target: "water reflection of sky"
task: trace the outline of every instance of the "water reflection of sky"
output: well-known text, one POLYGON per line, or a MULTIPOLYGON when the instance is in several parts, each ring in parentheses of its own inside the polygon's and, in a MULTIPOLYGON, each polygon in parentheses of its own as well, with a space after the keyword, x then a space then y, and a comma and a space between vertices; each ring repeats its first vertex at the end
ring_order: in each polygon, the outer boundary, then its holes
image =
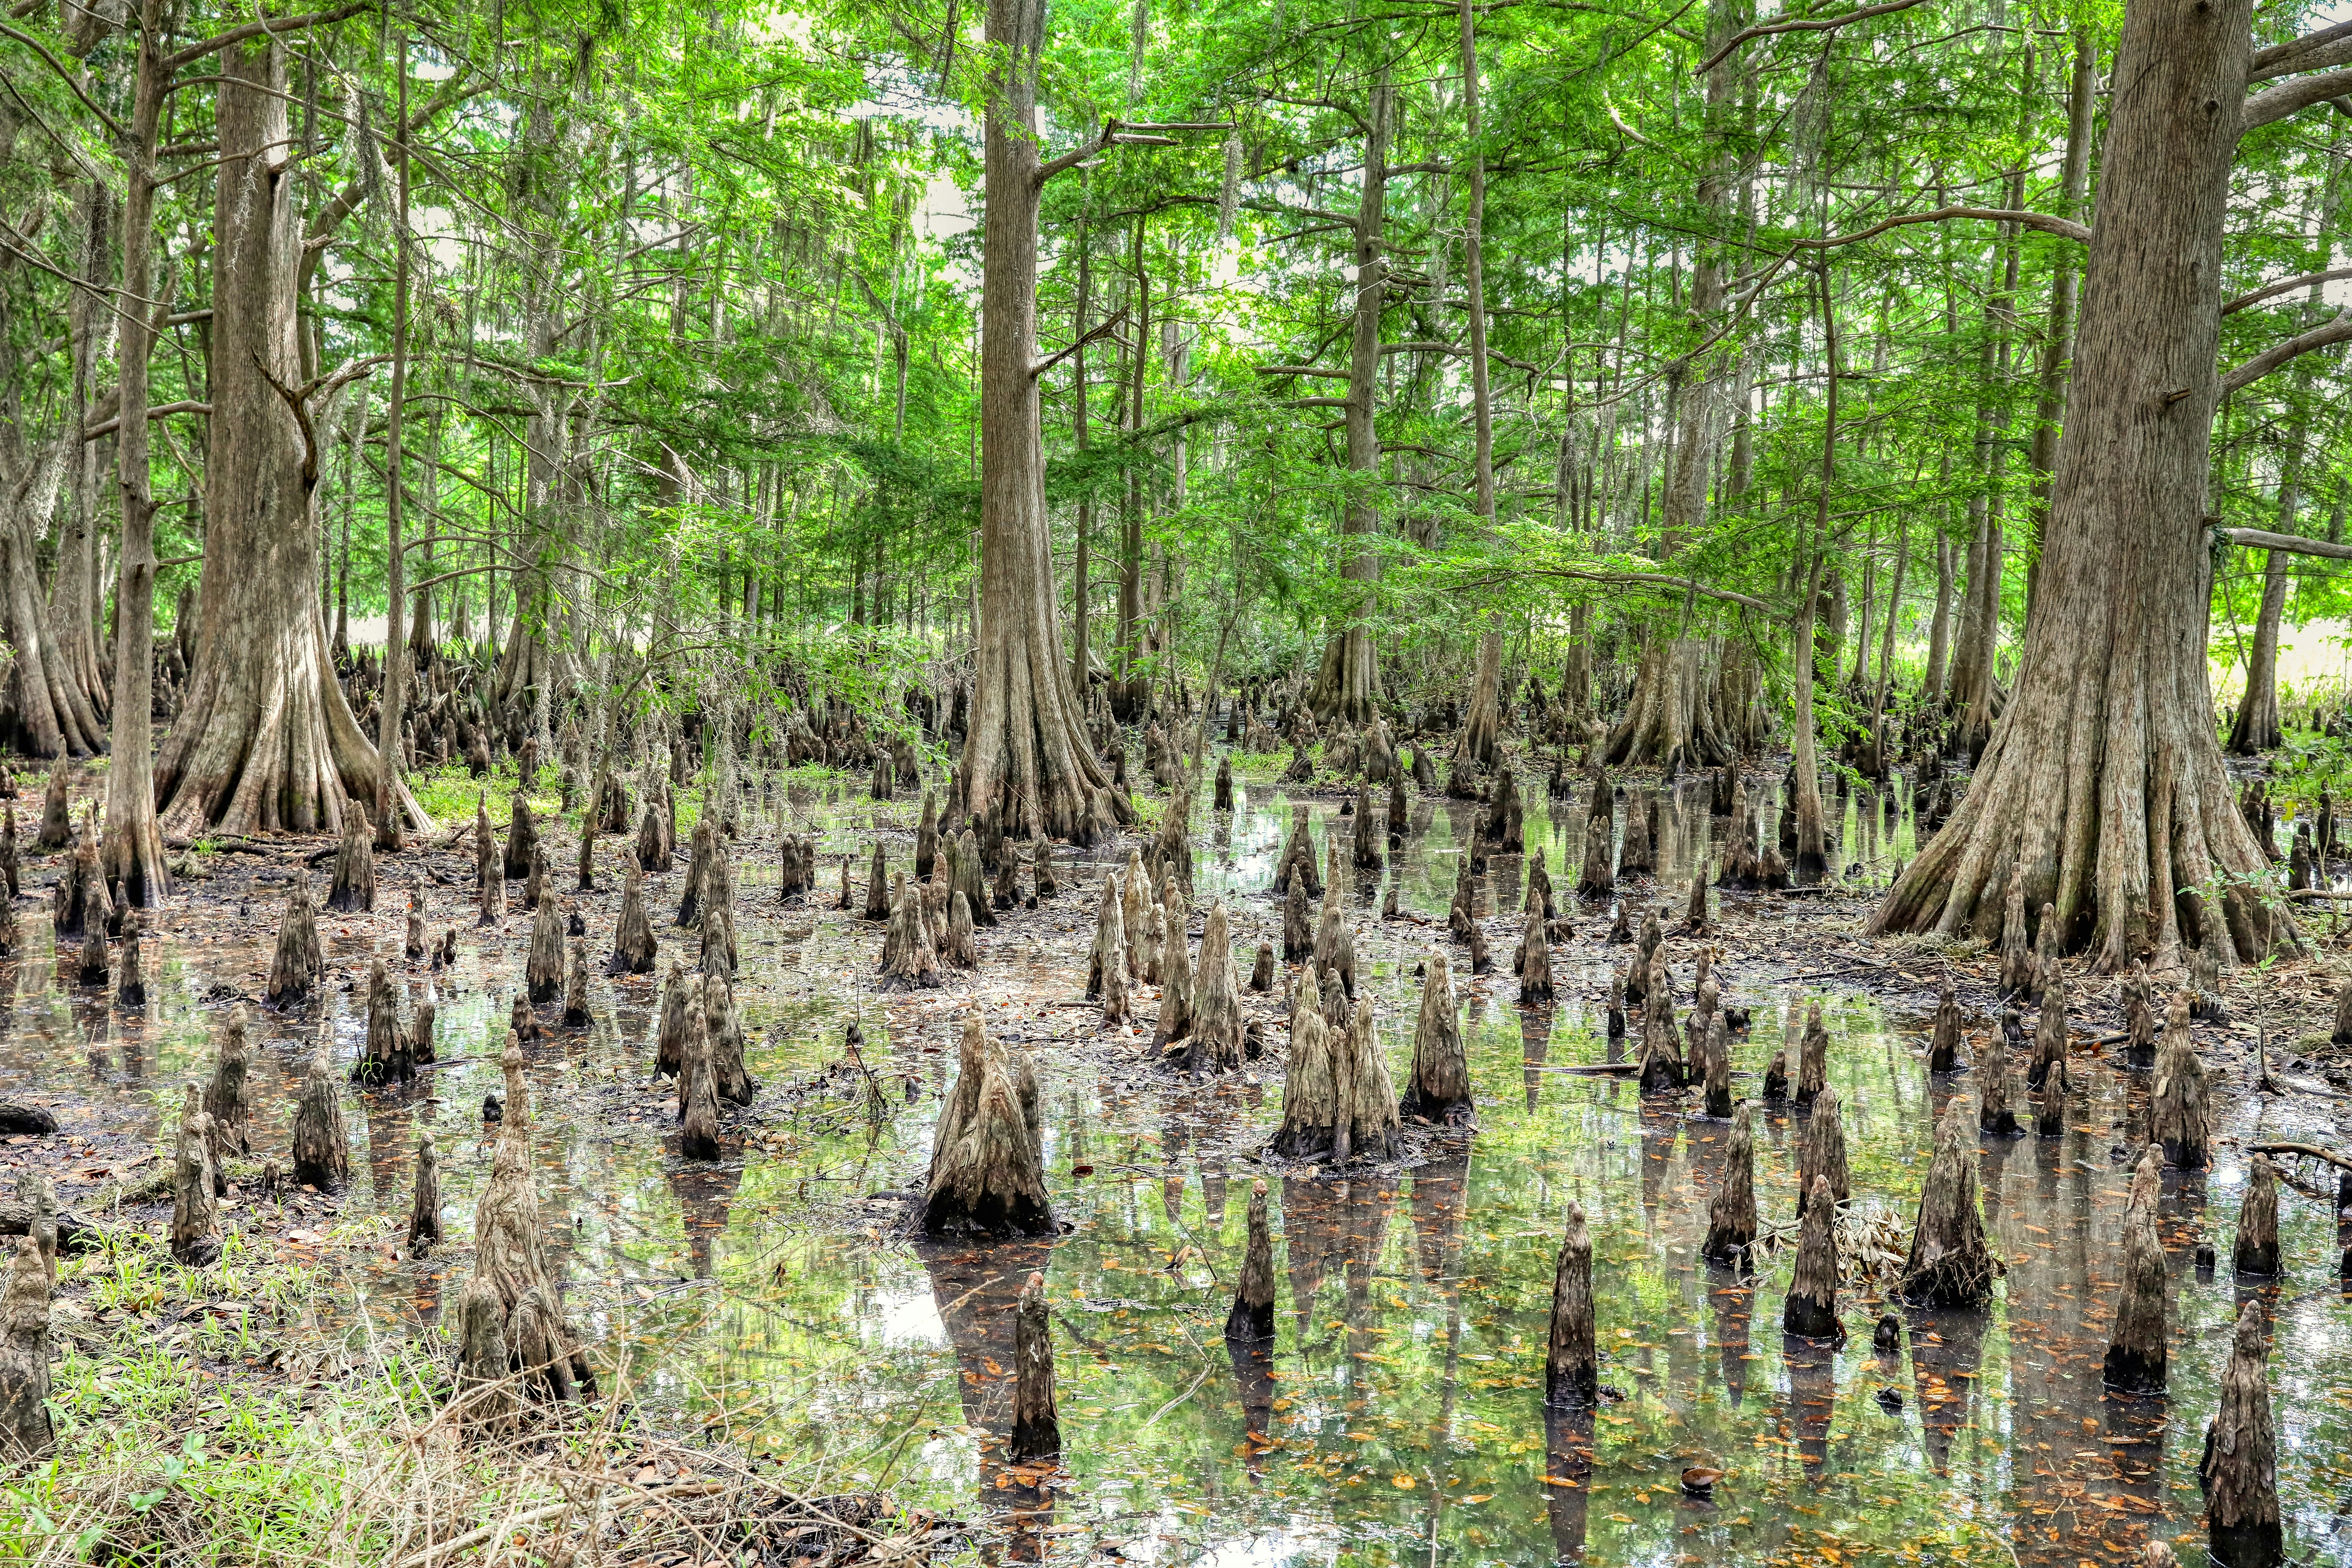
MULTIPOLYGON (((889 1233, 887 1207, 855 1201, 919 1175, 971 985, 931 999, 877 999, 869 990, 876 927, 773 907, 772 816, 739 845, 742 1012, 764 1114, 740 1156, 713 1169, 671 1156, 672 1094, 642 1085, 657 983, 594 980, 595 1026, 533 1048, 534 1143, 575 1313, 646 1405, 780 1453, 830 1456, 839 1474, 996 1527, 1004 1558, 1075 1557, 1109 1542, 1129 1561, 1522 1563, 1575 1552, 1606 1563, 1884 1559, 2120 1563, 2149 1535, 2196 1534, 2195 1464, 2240 1290, 2189 1268, 2195 1240, 2228 1247, 2244 1163, 2231 1142, 2210 1175, 2168 1181, 2162 1223, 2177 1292, 2170 1400, 2114 1402, 2098 1386, 2126 1176, 2111 1153, 2134 1079, 2089 1062, 2063 1137, 1989 1146, 1979 1163, 1988 1219, 2011 1272, 1990 1313, 1907 1313, 1898 1354, 1872 1352, 1872 1307, 1849 1299, 1843 1349, 1783 1340, 1784 1252, 1751 1287, 1696 1259, 1727 1129, 1640 1099, 1628 1082, 1556 1070, 1609 1058, 1598 1005, 1623 950, 1604 946, 1605 910, 1575 908, 1579 936, 1555 951, 1559 1005, 1526 1013, 1507 975, 1458 976, 1482 1130, 1404 1173, 1265 1172, 1253 1156, 1281 1112, 1278 1073, 1193 1087, 1149 1068, 1141 1041, 1101 1036, 1074 996, 1103 865, 1065 865, 1058 903, 981 934, 990 1023, 1038 1053, 1054 1198, 1073 1232, 1050 1248, 917 1248, 889 1233), (1067 1475, 1043 1489, 999 1467, 986 1433, 1004 1429, 1012 1294, 1039 1267, 1055 1309, 1067 1475), (1539 1401, 1553 1253, 1571 1198, 1592 1225, 1604 1381, 1625 1396, 1592 1416, 1547 1418, 1539 1401), (1271 1185, 1279 1336, 1268 1356, 1230 1353, 1220 1331, 1241 1256, 1251 1179, 1271 1185), (842 1024, 855 1013, 892 1107, 877 1129, 855 1096, 783 1091, 839 1057, 842 1024), (1691 1464, 1727 1470, 1712 1503, 1684 1500, 1675 1478, 1691 1464)), ((112 1022, 36 955, 19 964, 0 1091, 81 1096, 62 1118, 102 1152, 161 1138, 160 1111, 208 1061, 215 984, 257 992, 278 898, 262 888, 232 941, 155 940, 146 1018, 112 1022)), ((369 1262, 352 1276, 378 1324, 429 1332, 462 1258, 488 1152, 478 1118, 529 923, 518 916, 486 957, 457 897, 436 888, 436 927, 458 918, 462 962, 439 985, 443 1065, 415 1090, 347 1100, 360 1173, 342 1217, 403 1216, 417 1131, 441 1139, 455 1250, 427 1266, 369 1262)), ((2309 1559, 2344 1552, 2352 1312, 2335 1283, 2328 1205, 2286 1191, 2273 1372, 2291 1551, 2309 1559)), ((1834 989, 1823 995, 1859 1202, 1906 1236, 1933 1117, 1969 1079, 1931 1085, 1918 1065, 1925 1021, 1834 989)), ((1426 944, 1439 936, 1472 806, 1422 800, 1396 877, 1402 908, 1437 924, 1378 921, 1379 880, 1351 885, 1363 971, 1394 1077, 1402 1079, 1426 944)), ((1822 901, 1734 900, 1723 978, 1757 1021, 1735 1051, 1750 1093, 1802 973, 1822 966, 1822 901)), ((1265 890, 1291 814, 1280 791, 1258 784, 1231 823, 1201 813, 1198 900, 1230 900, 1240 965, 1280 921, 1265 890)), ((904 865, 916 807, 801 791, 788 809, 824 827, 827 854, 863 848, 877 818, 904 865)), ((1722 830, 1698 794, 1663 813, 1660 877, 1635 894, 1680 915, 1689 867, 1722 830)), ((256 1028, 266 1142, 279 1142, 311 1025, 273 1016, 256 1028)), ((1798 1121, 1775 1111, 1758 1121, 1759 1200, 1769 1229, 1790 1222, 1798 1121)), ((1842 859, 1874 880, 1912 845, 1871 800, 1846 803, 1842 859)), ((1553 815, 1536 780, 1526 832, 1569 905, 1582 803, 1553 815)), ((2220 1094, 2230 1133, 2331 1138, 2326 1118, 2220 1094)), ((358 975, 373 942, 396 951, 399 918, 323 922, 338 973, 358 975)), ((1510 857, 1494 861, 1490 945, 1507 970, 1526 873, 1510 857)), ((362 993, 327 999, 339 1059, 358 1054, 362 993)), ((649 891, 669 960, 677 874, 649 891)), ((610 942, 611 895, 589 902, 592 951, 610 942)), ((1669 940, 1685 1007, 1690 943, 1669 940)), ((231 1224, 300 1225, 234 1206, 231 1224)))

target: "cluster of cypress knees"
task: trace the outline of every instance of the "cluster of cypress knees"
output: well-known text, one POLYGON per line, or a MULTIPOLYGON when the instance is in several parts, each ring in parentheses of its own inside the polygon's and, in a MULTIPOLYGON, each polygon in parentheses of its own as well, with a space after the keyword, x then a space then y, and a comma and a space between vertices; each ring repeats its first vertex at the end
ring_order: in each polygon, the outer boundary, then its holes
MULTIPOLYGON (((1470 1122, 1473 1108, 1448 960, 1442 948, 1426 960, 1412 1084, 1395 1100, 1372 1030, 1370 1005, 1357 1004, 1354 942, 1339 909, 1338 834, 1330 836, 1329 885, 1318 880, 1302 810, 1280 860, 1276 888, 1285 896, 1285 960, 1301 965, 1292 990, 1284 1121, 1266 1152, 1289 1160, 1394 1159, 1402 1119, 1470 1122), (1324 904, 1310 937, 1304 900, 1319 893, 1324 904)), ((2213 976, 2200 972, 2169 1006, 2159 1044, 2144 967, 2126 983, 2130 1063, 2157 1072, 2134 1134, 2139 1154, 2123 1223, 2124 1287, 2105 1362, 2105 1381, 2121 1394, 2162 1393, 2168 1343, 2164 1254, 2156 1222, 2163 1166, 2202 1167, 2210 1156, 2210 1086, 2189 1036, 2190 1016, 2219 1011, 2213 976)), ((1087 985, 1110 1021, 1127 1021, 1130 984, 1157 982, 1162 990, 1154 1048, 1199 1072, 1257 1053, 1259 1036, 1222 1011, 1234 970, 1223 904, 1211 910, 1198 964, 1189 955, 1181 882, 1139 850, 1106 880, 1087 985)), ((932 1237, 1044 1236, 1055 1228, 1044 1179, 1036 1073, 1025 1052, 992 1040, 977 1018, 965 1022, 960 1077, 942 1117, 919 1223, 932 1237)), ((1706 947, 1698 950, 1692 1011, 1678 1030, 1662 927, 1653 912, 1611 990, 1609 1030, 1622 1035, 1628 1002, 1643 1005, 1642 1085, 1645 1094, 1704 1084, 1705 1113, 1732 1127, 1701 1250, 1710 1262, 1746 1273, 1759 1256, 1753 1103, 1731 1100, 1729 1032, 1748 1026, 1746 1010, 1724 1004, 1706 947)), ((1782 1047, 1766 1068, 1763 1098, 1792 1100, 1807 1116, 1798 1152, 1797 1261, 1782 1310, 1785 1332, 1842 1342, 1837 1215, 1853 1195, 1839 1097, 1827 1074, 1829 1036, 1819 1001, 1789 1012, 1782 1047)), ((2264 1310, 2257 1300, 2242 1308, 2200 1468, 2216 1561, 2245 1565, 2282 1561, 2264 1310)), ((1897 1294, 1922 1309, 1975 1310, 1990 1303, 2001 1267, 1986 1242, 1969 1106, 1956 1100, 1939 1121, 1897 1294)), ((2027 1080, 2041 1132, 2061 1132, 2069 1079, 2064 975, 2047 905, 2038 950, 2026 940, 2021 882, 2012 882, 2003 957, 2004 988, 2040 1007, 2027 1080)), ((1571 1202, 1557 1261, 1546 1370, 1548 1401, 1587 1407, 1601 1399, 1591 1240, 1581 1209, 1571 1202)), ((1057 1454, 1051 1348, 1041 1282, 1034 1274, 1017 1306, 1013 1460, 1057 1454)), ((1247 1247, 1226 1330, 1230 1338, 1256 1342, 1273 1334, 1276 1283, 1264 1180, 1249 1202, 1247 1247)), ((1531 866, 1517 966, 1524 1002, 1551 1000, 1548 944, 1562 926, 1540 856, 1531 866)), ((2236 1262, 2244 1274, 2278 1272, 2276 1171, 2258 1155, 2241 1214, 2236 1262)), ((1999 1066, 1982 1066, 1977 1133, 2016 1135, 2007 1053, 2023 1033, 2014 1005, 2005 1009, 1999 1066)), ((1929 1070, 1948 1074, 1961 1067, 1958 1003, 1946 982, 1929 1042, 1929 1070)), ((1492 843, 1483 812, 1452 911, 1456 935, 1477 932, 1475 847, 1492 843)), ((1686 933, 1706 928, 1706 877, 1694 879, 1686 933)), ((1261 942, 1249 986, 1272 989, 1273 945, 1261 942)), ((1360 865, 1369 838, 1369 800, 1352 802, 1360 865)), ((1887 1312, 1874 1331, 1882 1350, 1899 1342, 1900 1319, 1887 1312)), ((2169 1547, 2154 1542, 2146 1563, 2170 1563, 2169 1547)))

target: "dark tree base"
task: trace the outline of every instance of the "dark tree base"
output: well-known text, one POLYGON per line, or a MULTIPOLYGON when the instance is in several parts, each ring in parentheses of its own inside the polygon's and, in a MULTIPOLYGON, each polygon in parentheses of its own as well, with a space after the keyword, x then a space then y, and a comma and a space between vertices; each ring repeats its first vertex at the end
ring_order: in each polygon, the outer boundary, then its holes
POLYGON ((1224 1327, 1224 1337, 1230 1342, 1251 1342, 1268 1341, 1275 1337, 1275 1304, 1272 1300, 1255 1306, 1237 1300, 1233 1305, 1224 1327))
POLYGON ((1644 1061, 1640 1082, 1640 1091, 1643 1095, 1665 1094, 1678 1091, 1684 1087, 1680 1074, 1675 1071, 1674 1064, 1661 1054, 1654 1053, 1644 1061))
POLYGON ((1006 1457, 1012 1463, 1025 1463, 1059 1458, 1061 1447, 1057 1419, 1049 1415, 1041 1419, 1016 1423, 1007 1441, 1006 1457))
POLYGON ((1455 1127, 1475 1127, 1476 1121, 1474 1101, 1467 1098, 1448 1101, 1424 1099, 1417 1086, 1409 1086, 1400 1100, 1400 1117, 1405 1120, 1418 1119, 1429 1124, 1455 1127))
POLYGON ((1720 1233, 1711 1228, 1702 1245, 1701 1255, 1706 1261, 1727 1268, 1738 1273, 1746 1274, 1749 1268, 1753 1237, 1742 1239, 1727 1233, 1720 1233))
POLYGON ((1058 1229, 1048 1208, 1027 1198, 1019 1199, 1008 1205, 1002 1199, 992 1197, 974 1209, 961 1209, 943 1198, 937 1201, 926 1200, 922 1211, 922 1229, 928 1236, 976 1237, 1024 1236, 1031 1237, 1055 1235, 1058 1229))
POLYGON ((2269 1278, 2284 1273, 2282 1253, 2279 1244, 2273 1241, 2266 1245, 2241 1246, 2236 1249, 2233 1259, 2235 1272, 2242 1276, 2269 1278))
POLYGON ((2284 1562, 2282 1525, 2275 1522, 2263 1525, 2234 1526, 2211 1526, 2209 1531, 2209 1553, 2212 1562, 2223 1568, 2272 1568, 2284 1562))
POLYGON ((1837 1316, 1833 1300, 1826 1302, 1792 1293, 1785 1299, 1782 1328, 1786 1333, 1807 1339, 1843 1342, 1844 1331, 1837 1316))
POLYGON ((1548 1373, 1546 1403, 1554 1408, 1572 1409, 1591 1408, 1598 1405, 1597 1367, 1588 1366, 1548 1373))
POLYGON ((2119 1345, 2111 1345, 2105 1353, 2103 1378, 2105 1386, 2119 1393, 2132 1394, 2157 1394, 2166 1392, 2167 1361, 2160 1352, 2153 1358, 2119 1345))
POLYGON ((1980 1116, 1979 1131, 1981 1135, 1990 1137, 2021 1137, 2023 1131, 2012 1110, 2003 1110, 1990 1115, 1980 1116))

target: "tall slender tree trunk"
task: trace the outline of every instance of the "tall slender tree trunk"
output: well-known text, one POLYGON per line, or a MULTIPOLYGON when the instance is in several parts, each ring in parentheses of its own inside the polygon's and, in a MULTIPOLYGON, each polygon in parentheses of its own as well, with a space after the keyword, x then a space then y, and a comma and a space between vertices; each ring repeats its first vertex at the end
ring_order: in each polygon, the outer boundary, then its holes
POLYGON ((2132 87, 2111 101, 2084 286, 2074 389, 2056 458, 2038 611, 2027 631, 2017 686, 1960 808, 1890 892, 1873 920, 1874 930, 1997 932, 2011 868, 2021 868, 2028 908, 2053 904, 2063 949, 2091 952, 2096 969, 2111 973, 2152 952, 2162 963, 2217 931, 2226 957, 2298 944, 2291 925, 2270 915, 2252 887, 2265 860, 2234 801, 2215 733, 2207 669, 2208 560, 2204 540, 2211 426, 2221 387, 2216 363, 2228 195, 2248 70, 2250 0, 2129 0, 2112 76, 2132 87))
MULTIPOLYGON (((1737 750, 1717 713, 1715 697, 1721 685, 1717 651, 1710 642, 1654 626, 1645 633, 1639 668, 1625 713, 1607 742, 1605 754, 1612 763, 1654 763, 1670 771, 1683 765, 1712 765, 1729 761, 1737 750)), ((1676 395, 1661 505, 1659 559, 1670 562, 1681 542, 1703 524, 1718 432, 1719 382, 1727 371, 1738 381, 1737 351, 1722 350, 1693 361, 1676 395)), ((1732 157, 1729 118, 1736 108, 1734 69, 1727 58, 1707 73, 1706 90, 1707 159, 1697 184, 1698 206, 1710 226, 1729 224, 1736 162, 1732 157)), ((1695 247, 1688 306, 1690 321, 1705 331, 1722 311, 1725 246, 1721 238, 1708 236, 1695 247)), ((1734 31, 1735 8, 1728 0, 1713 0, 1708 11, 1707 38, 1718 44, 1734 31)))
MULTIPOLYGON (((2035 426, 2028 459, 2032 479, 2028 521, 2027 618, 2030 623, 2039 582, 2041 544, 2049 510, 2051 485, 2074 351, 2074 317, 2078 302, 2080 267, 2071 251, 2057 258, 2047 325, 2042 344, 2035 426)), ((2089 160, 2097 73, 2096 50, 2087 27, 2077 26, 2070 82, 2068 132, 2062 171, 2059 216, 2079 218, 2088 193, 2089 160)))
MULTIPOLYGON (((1071 676, 1073 689, 1083 707, 1090 679, 1088 637, 1089 555, 1094 522, 1094 504, 1090 492, 1082 496, 1078 504, 1074 552, 1071 676)), ((1082 455, 1088 450, 1090 440, 1087 353, 1083 341, 1088 329, 1091 285, 1091 249, 1087 226, 1082 218, 1078 238, 1078 279, 1072 340, 1079 344, 1073 355, 1073 433, 1075 448, 1082 455)))
MULTIPOLYGON (((2282 739, 2277 685, 2277 658, 2281 620, 2288 584, 2289 554, 2284 551, 2266 552, 2263 589, 2246 669, 2244 691, 2230 732, 2228 751, 2248 757, 2276 747, 2282 739)), ((2293 502, 2282 497, 2281 511, 2292 514, 2293 502)))
MULTIPOLYGON (((1937 538, 1937 588, 1929 633, 1927 658, 1921 690, 1928 700, 1941 700, 1948 668, 1954 595, 1957 553, 1949 536, 1939 530, 1937 538)), ((1948 453, 1942 462, 1944 483, 1948 483, 1948 453)))
POLYGON ((1109 778, 1084 737, 1082 714, 1061 649, 1043 480, 1042 412, 1034 369, 1038 215, 1043 181, 1035 120, 1036 75, 1045 24, 1044 0, 988 0, 986 37, 993 54, 984 127, 986 204, 982 275, 981 573, 974 709, 961 767, 970 812, 1000 813, 1005 829, 1090 842, 1097 829, 1091 805, 1109 778))
MULTIPOLYGON (((403 143, 396 151, 397 184, 394 278, 394 313, 386 434, 386 626, 382 700, 378 717, 377 752, 380 768, 373 793, 375 848, 393 852, 402 847, 402 815, 399 797, 402 752, 400 735, 408 653, 403 621, 406 593, 404 568, 404 405, 408 354, 411 241, 409 233, 410 163, 404 131, 403 143)), ((408 40, 404 32, 395 37, 398 116, 394 125, 407 126, 408 40)))
POLYGON ((1355 307, 1345 419, 1347 464, 1358 488, 1348 498, 1341 528, 1341 576, 1346 585, 1340 623, 1330 630, 1308 701, 1317 714, 1360 725, 1373 718, 1381 694, 1376 647, 1370 624, 1381 560, 1367 543, 1380 526, 1379 508, 1369 491, 1378 474, 1380 446, 1375 419, 1382 312, 1386 291, 1385 202, 1393 92, 1384 68, 1370 91, 1361 191, 1354 225, 1355 307))
MULTIPOLYGON (((152 731, 153 503, 148 437, 149 369, 154 334, 169 302, 152 305, 154 165, 168 75, 160 58, 163 0, 144 0, 136 34, 132 115, 123 153, 126 175, 121 291, 118 299, 120 416, 117 445, 121 520, 114 703, 102 864, 105 879, 121 884, 126 899, 138 907, 157 907, 172 891, 159 829, 152 731)), ((208 471, 208 492, 221 477, 208 471)))
POLYGON ((1811 884, 1827 876, 1828 865, 1814 714, 1814 625, 1836 468, 1836 448, 1841 375, 1834 294, 1830 269, 1824 262, 1818 276, 1827 373, 1825 420, 1815 512, 1805 551, 1806 587, 1793 644, 1793 709, 1792 772, 1794 776, 1797 853, 1791 868, 1800 883, 1811 884))

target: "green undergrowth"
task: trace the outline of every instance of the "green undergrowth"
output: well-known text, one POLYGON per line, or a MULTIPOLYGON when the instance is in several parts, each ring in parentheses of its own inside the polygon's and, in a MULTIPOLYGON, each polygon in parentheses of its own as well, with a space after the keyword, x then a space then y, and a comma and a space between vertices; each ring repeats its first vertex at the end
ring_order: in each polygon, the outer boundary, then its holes
MULTIPOLYGON (((719 1447, 663 1437, 646 1418, 625 1361, 630 1334, 615 1333, 597 1357, 608 1398, 534 1415, 510 1430, 468 1430, 456 1415, 443 1338, 397 1306, 404 1321, 388 1326, 362 1301, 334 1258, 383 1237, 373 1222, 352 1222, 322 1237, 319 1260, 294 1258, 229 1227, 221 1260, 202 1269, 173 1263, 158 1239, 124 1231, 106 1249, 62 1258, 51 1317, 53 1453, 0 1475, 0 1560, 40 1565, 96 1563, 221 1568, 548 1563, 578 1559, 592 1531, 624 1556, 667 1557, 678 1546, 813 1517, 793 1499, 826 1495, 839 1480, 821 1460, 767 1456, 756 1463, 719 1447), (462 1550, 431 1552, 465 1535, 462 1550), (665 1489, 684 1497, 650 1507, 665 1489)), ((879 1498, 867 1500, 862 1531, 877 1542, 936 1521, 902 1519, 879 1498)))

